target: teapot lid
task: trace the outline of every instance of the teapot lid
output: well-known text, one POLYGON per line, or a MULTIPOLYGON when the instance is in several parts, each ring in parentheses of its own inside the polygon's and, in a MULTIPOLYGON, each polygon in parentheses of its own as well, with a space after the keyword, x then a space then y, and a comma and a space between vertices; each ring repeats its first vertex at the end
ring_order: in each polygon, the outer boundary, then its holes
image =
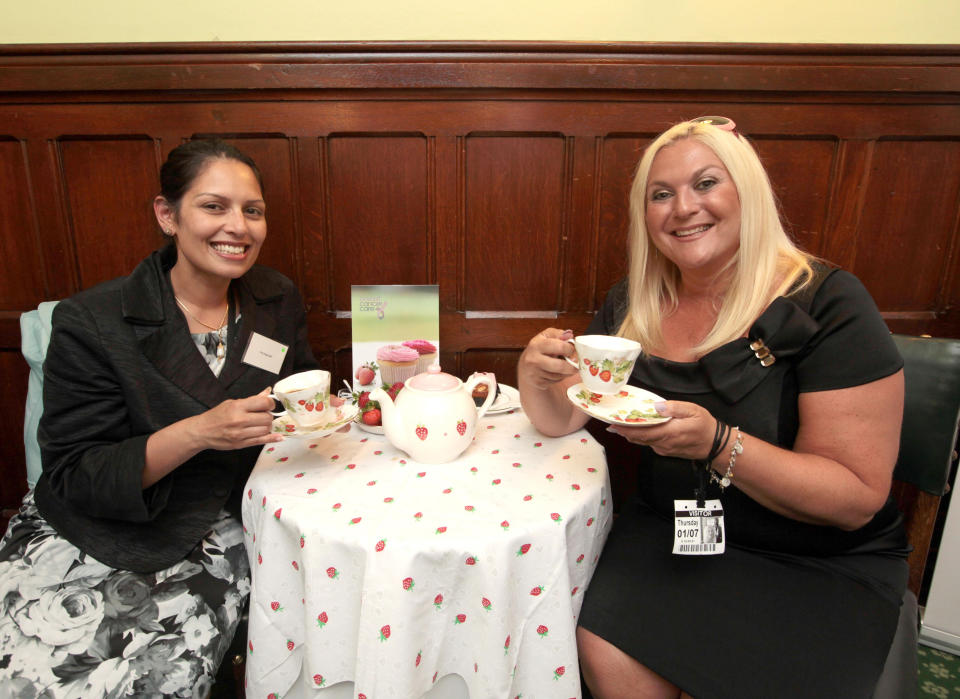
POLYGON ((426 372, 417 375, 408 380, 407 386, 418 390, 438 392, 442 391, 446 391, 457 388, 462 382, 458 378, 446 373, 442 373, 439 364, 434 364, 429 366, 426 372))

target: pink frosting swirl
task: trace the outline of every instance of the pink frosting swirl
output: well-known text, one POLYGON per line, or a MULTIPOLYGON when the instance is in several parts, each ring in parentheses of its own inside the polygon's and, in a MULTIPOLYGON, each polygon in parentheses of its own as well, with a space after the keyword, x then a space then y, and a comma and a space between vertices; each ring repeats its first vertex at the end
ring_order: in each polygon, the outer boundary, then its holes
POLYGON ((403 362, 416 361, 419 357, 419 353, 415 350, 411 348, 396 344, 381 346, 377 351, 376 358, 380 361, 403 362))
POLYGON ((404 346, 411 348, 417 351, 419 355, 435 353, 437 350, 436 346, 429 341, 420 339, 421 340, 410 340, 403 342, 404 346))

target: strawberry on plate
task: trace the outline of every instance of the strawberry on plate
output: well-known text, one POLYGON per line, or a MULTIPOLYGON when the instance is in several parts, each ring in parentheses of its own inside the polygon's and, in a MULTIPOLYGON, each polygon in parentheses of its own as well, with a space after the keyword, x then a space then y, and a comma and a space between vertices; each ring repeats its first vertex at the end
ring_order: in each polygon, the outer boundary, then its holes
POLYGON ((367 362, 358 367, 355 376, 359 385, 364 386, 370 385, 374 381, 378 367, 375 362, 367 362))

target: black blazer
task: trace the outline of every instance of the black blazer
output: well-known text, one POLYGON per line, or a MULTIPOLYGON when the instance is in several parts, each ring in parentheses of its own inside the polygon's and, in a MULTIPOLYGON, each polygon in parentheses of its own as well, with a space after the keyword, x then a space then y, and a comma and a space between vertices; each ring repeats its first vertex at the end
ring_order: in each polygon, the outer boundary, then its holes
POLYGON ((219 377, 214 375, 190 336, 187 322, 177 307, 167 274, 178 256, 172 244, 141 262, 130 276, 109 281, 60 302, 54 310, 52 332, 44 366, 44 412, 37 432, 44 467, 34 492, 39 511, 60 534, 84 552, 111 567, 149 573, 181 561, 206 533, 223 507, 239 517, 241 490, 260 452, 260 447, 231 451, 208 450, 200 453, 145 490, 140 486, 147 438, 162 427, 212 408, 227 399, 252 396, 288 374, 317 367, 308 342, 302 299, 290 279, 259 265, 231 284, 232 304, 225 363, 219 377), (241 357, 253 331, 290 347, 278 375, 241 363, 241 357))

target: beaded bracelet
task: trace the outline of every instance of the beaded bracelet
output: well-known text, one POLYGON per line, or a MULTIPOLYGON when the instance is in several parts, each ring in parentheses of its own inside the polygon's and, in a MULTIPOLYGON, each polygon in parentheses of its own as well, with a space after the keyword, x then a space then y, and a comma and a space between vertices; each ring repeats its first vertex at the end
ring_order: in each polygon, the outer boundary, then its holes
POLYGON ((731 431, 736 431, 736 437, 733 446, 731 450, 727 468, 725 474, 721 477, 715 472, 711 472, 711 481, 719 484, 721 491, 730 485, 736 462, 737 456, 743 452, 742 439, 742 434, 737 427, 732 427, 731 431))

